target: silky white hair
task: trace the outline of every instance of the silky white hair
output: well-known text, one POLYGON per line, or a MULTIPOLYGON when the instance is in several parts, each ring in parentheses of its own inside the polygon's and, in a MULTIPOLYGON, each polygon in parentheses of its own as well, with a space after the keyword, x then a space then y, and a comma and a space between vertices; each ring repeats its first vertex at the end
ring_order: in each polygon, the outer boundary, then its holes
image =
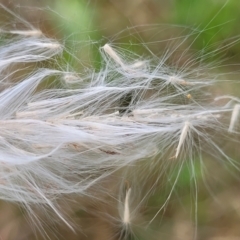
MULTIPOLYGON (((212 75, 202 66, 198 69, 173 69, 166 64, 165 57, 152 60, 148 56, 147 59, 123 60, 124 53, 109 43, 99 48, 102 58, 102 68, 97 72, 91 69, 81 74, 64 70, 64 65, 55 69, 34 66, 28 75, 23 74, 18 82, 12 80, 12 75, 20 72, 19 64, 58 61, 65 49, 58 41, 48 38, 38 29, 0 31, 5 41, 0 47, 0 114, 0 198, 5 201, 15 202, 26 207, 37 205, 50 207, 70 228, 71 226, 64 217, 56 202, 64 196, 75 194, 82 196, 91 194, 88 190, 95 186, 100 185, 103 180, 118 170, 132 167, 146 158, 151 166, 147 170, 163 167, 163 171, 175 164, 181 172, 182 165, 186 160, 193 166, 195 157, 206 153, 221 161, 230 164, 239 170, 239 163, 226 154, 216 140, 216 135, 236 141, 239 134, 239 98, 227 95, 215 96, 213 89, 220 81, 217 74, 212 75)), ((130 225, 132 221, 131 199, 133 196, 134 182, 123 193, 119 216, 124 226, 130 225)), ((126 181, 123 174, 121 185, 126 181)), ((146 178, 152 173, 146 172, 146 178)))

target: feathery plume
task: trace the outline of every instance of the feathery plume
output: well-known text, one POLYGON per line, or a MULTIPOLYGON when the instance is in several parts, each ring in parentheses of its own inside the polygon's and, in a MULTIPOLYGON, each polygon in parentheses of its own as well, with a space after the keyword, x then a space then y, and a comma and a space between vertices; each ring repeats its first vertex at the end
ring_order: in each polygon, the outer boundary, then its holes
MULTIPOLYGON (((67 226, 71 227, 63 215, 56 202, 64 196, 69 196, 73 194, 80 196, 91 196, 91 188, 101 185, 102 181, 121 169, 136 165, 144 159, 149 160, 150 168, 154 173, 159 162, 165 171, 171 164, 171 157, 192 162, 194 155, 211 154, 228 162, 238 169, 240 164, 223 152, 216 142, 212 132, 225 135, 229 131, 238 133, 236 126, 239 113, 240 105, 222 104, 220 99, 229 98, 238 102, 237 98, 226 96, 213 97, 209 87, 218 82, 215 76, 204 78, 206 69, 201 67, 195 76, 195 70, 187 69, 179 69, 179 73, 166 66, 164 57, 155 61, 134 59, 132 62, 123 60, 114 48, 107 44, 100 48, 103 60, 101 69, 97 72, 90 70, 80 75, 74 72, 64 71, 62 66, 55 69, 47 68, 34 68, 28 76, 24 75, 19 82, 11 82, 11 69, 21 63, 27 64, 40 62, 48 60, 56 62, 65 50, 63 45, 54 40, 48 38, 38 30, 9 30, 13 36, 6 36, 6 43, 0 47, 0 119, 0 198, 5 201, 15 202, 27 208, 31 213, 31 206, 37 205, 50 208, 67 226)), ((129 203, 132 192, 132 188, 127 188, 125 197, 122 218, 122 222, 125 226, 131 223, 131 213, 129 203)), ((149 177, 152 172, 146 172, 145 177, 149 177)))

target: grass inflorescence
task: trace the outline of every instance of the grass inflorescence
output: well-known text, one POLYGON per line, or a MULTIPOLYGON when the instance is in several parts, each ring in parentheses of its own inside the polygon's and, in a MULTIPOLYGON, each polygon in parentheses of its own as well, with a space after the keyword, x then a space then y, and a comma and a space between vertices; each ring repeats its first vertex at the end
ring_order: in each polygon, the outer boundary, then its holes
POLYGON ((45 237, 50 237, 35 208, 39 208, 53 223, 60 221, 74 232, 77 228, 61 204, 70 206, 74 198, 80 198, 78 207, 89 213, 102 216, 103 222, 108 220, 119 233, 113 233, 113 238, 124 239, 137 238, 135 230, 138 225, 147 230, 165 210, 174 192, 183 170, 187 164, 194 190, 195 225, 197 220, 198 179, 195 166, 198 161, 203 177, 205 172, 205 158, 211 158, 225 166, 229 166, 239 170, 239 161, 223 150, 222 144, 225 140, 239 145, 240 99, 225 92, 217 93, 218 84, 223 82, 221 74, 213 73, 211 65, 202 65, 201 59, 189 60, 180 67, 167 65, 171 54, 167 52, 161 57, 153 56, 139 57, 107 43, 99 48, 102 59, 100 71, 96 71, 91 67, 82 73, 74 72, 57 63, 66 50, 64 45, 53 39, 46 37, 41 31, 26 24, 26 29, 4 29, 0 32, 5 41, 0 47, 0 133, 0 175, 0 198, 4 201, 14 202, 25 208, 29 214, 31 220, 45 237), (164 191, 165 197, 158 208, 144 219, 144 214, 151 198, 159 189, 164 191), (109 199, 109 209, 98 213, 93 206, 87 207, 89 202, 101 204, 109 199), (16 73, 25 68, 27 73, 22 74, 19 81, 13 81, 16 73), (169 187, 167 194, 163 188, 164 184, 169 187), (56 66, 48 69, 48 65, 56 66), (54 214, 54 222, 50 217, 54 214))

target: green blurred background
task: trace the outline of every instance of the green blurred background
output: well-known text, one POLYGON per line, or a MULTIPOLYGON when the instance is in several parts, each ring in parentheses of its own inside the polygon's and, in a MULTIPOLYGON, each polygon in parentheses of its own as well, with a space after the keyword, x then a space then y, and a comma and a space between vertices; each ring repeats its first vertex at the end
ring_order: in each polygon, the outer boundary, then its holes
MULTIPOLYGON (((99 48, 107 42, 111 42, 127 50, 135 51, 140 56, 147 56, 152 52, 157 55, 161 54, 181 43, 176 52, 180 51, 179 55, 186 49, 186 59, 196 56, 205 63, 216 62, 216 65, 225 65, 219 69, 216 69, 217 73, 228 72, 227 79, 231 74, 231 79, 239 80, 240 46, 239 40, 240 32, 240 0, 234 0, 225 1, 219 0, 106 0, 44 0, 21 0, 7 1, 1 0, 1 3, 26 19, 34 26, 41 29, 48 36, 58 39, 66 45, 68 51, 64 52, 62 60, 64 65, 71 70, 81 71, 93 65, 97 70, 101 65, 99 48)), ((239 182, 217 164, 210 161, 206 166, 210 176, 203 177, 199 172, 200 167, 196 164, 196 177, 199 182, 198 190, 198 240, 235 240, 240 239, 240 197, 239 182), (204 181, 210 181, 208 186, 211 190, 207 189, 204 181)), ((137 227, 135 239, 144 240, 156 239, 183 240, 193 239, 195 219, 194 207, 195 201, 193 178, 189 171, 188 166, 185 165, 175 191, 167 209, 160 213, 150 228, 146 230, 143 225, 137 227)), ((81 221, 82 226, 92 233, 88 238, 83 234, 79 237, 64 230, 62 236, 66 239, 115 239, 112 225, 95 217, 90 221, 88 216, 86 221, 81 221)), ((0 214, 0 234, 3 239, 33 239, 33 235, 29 234, 24 238, 23 231, 30 231, 26 226, 21 228, 21 220, 11 220, 11 228, 6 222, 6 216, 13 216, 9 213, 14 210, 5 204, 2 208, 9 209, 6 214, 0 214), (13 233, 13 228, 18 229, 13 233)), ((152 216, 160 207, 166 197, 168 186, 164 193, 160 190, 155 192, 146 205, 150 210, 147 215, 152 216)), ((225 85, 226 89, 240 96, 240 85, 234 88, 225 85)), ((80 215, 84 220, 85 214, 80 215)), ((17 218, 15 214, 11 219, 17 218)), ((235 155, 240 156, 239 152, 235 155)))

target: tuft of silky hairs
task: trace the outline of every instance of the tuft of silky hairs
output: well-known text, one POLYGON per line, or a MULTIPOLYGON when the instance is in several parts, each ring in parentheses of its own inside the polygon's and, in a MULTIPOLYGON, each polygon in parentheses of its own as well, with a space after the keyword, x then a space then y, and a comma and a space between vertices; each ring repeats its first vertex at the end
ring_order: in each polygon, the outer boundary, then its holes
MULTIPOLYGON (((240 124, 240 99, 225 92, 220 95, 214 90, 222 80, 222 75, 211 72, 202 64, 193 69, 190 61, 178 69, 167 65, 168 56, 146 56, 146 59, 116 47, 109 42, 98 48, 102 58, 101 67, 97 72, 93 67, 82 73, 67 71, 58 63, 66 50, 64 45, 53 39, 47 37, 38 29, 32 28, 28 22, 24 29, 2 29, 0 33, 2 40, 0 50, 0 197, 3 201, 15 203, 26 209, 31 219, 38 227, 43 235, 48 238, 46 227, 38 218, 35 208, 40 208, 48 217, 54 215, 54 222, 59 222, 64 224, 74 232, 78 228, 62 206, 73 198, 82 198, 101 203, 109 197, 115 202, 115 210, 102 214, 102 218, 115 223, 116 232, 111 239, 130 239, 134 234, 134 227, 139 219, 140 209, 162 181, 170 182, 171 187, 164 202, 144 225, 149 226, 167 205, 171 197, 183 167, 187 163, 192 174, 193 183, 197 186, 194 169, 195 162, 199 161, 204 170, 204 156, 209 156, 221 164, 231 166, 239 170, 239 161, 223 150, 219 138, 239 144, 240 124), (44 68, 49 62, 52 68, 44 68), (149 181, 153 185, 147 190, 149 181), (176 170, 178 174, 170 174, 176 170)), ((81 200, 78 207, 93 213, 92 207, 87 208, 81 200)))

